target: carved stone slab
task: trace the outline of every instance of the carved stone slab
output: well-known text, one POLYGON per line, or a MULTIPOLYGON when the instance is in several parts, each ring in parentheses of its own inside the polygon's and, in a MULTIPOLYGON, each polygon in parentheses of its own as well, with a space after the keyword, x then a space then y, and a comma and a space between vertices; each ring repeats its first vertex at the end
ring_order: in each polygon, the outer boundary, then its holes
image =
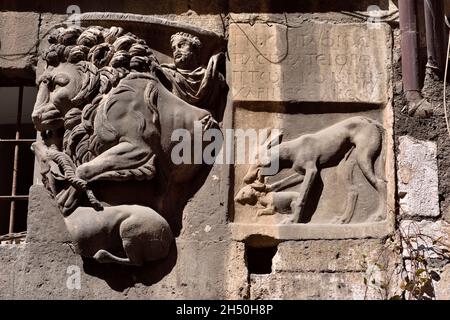
MULTIPOLYGON (((273 158, 262 160, 254 164, 235 164, 234 169, 234 214, 231 228, 234 239, 242 241, 275 239, 279 240, 373 238, 383 237, 393 231, 395 178, 392 129, 393 123, 391 100, 392 95, 390 67, 391 34, 389 26, 382 24, 371 28, 364 24, 332 24, 309 21, 288 29, 283 25, 257 23, 253 25, 235 23, 230 26, 229 49, 233 99, 235 107, 234 128, 243 130, 268 128, 281 130, 280 159, 285 162, 277 173, 268 175, 261 174, 261 168, 272 162, 273 158)), ((235 154, 261 147, 262 140, 243 148, 235 145, 235 154)))
POLYGON ((251 101, 316 101, 385 103, 388 99, 389 69, 391 59, 390 55, 391 39, 389 25, 377 24, 377 27, 369 27, 365 24, 335 24, 319 22, 306 22, 297 27, 287 28, 279 24, 257 24, 251 25, 238 23, 230 25, 229 51, 232 69, 233 95, 234 100, 251 101))

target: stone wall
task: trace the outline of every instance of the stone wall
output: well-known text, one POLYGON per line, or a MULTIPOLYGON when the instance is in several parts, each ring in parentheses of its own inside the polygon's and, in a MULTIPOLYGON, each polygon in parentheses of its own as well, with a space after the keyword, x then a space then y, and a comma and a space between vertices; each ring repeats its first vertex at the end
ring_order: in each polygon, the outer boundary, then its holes
MULTIPOLYGON (((444 257, 449 246, 450 219, 448 186, 449 146, 442 115, 442 81, 429 72, 425 78, 424 95, 435 103, 435 115, 427 119, 412 118, 405 114, 400 69, 399 27, 391 1, 304 1, 298 4, 267 0, 260 2, 208 1, 158 1, 150 6, 144 1, 113 1, 107 9, 96 3, 78 1, 82 12, 108 11, 149 15, 189 24, 214 32, 228 39, 226 76, 230 89, 222 127, 237 129, 274 127, 283 129, 283 139, 293 139, 303 134, 317 131, 355 116, 362 116, 381 123, 384 134, 380 156, 375 165, 375 173, 387 180, 383 201, 358 170, 350 172, 361 192, 349 224, 336 224, 332 222, 345 207, 347 191, 339 182, 337 166, 323 169, 321 174, 322 191, 312 196, 317 201, 309 206, 310 217, 297 225, 279 225, 282 215, 257 216, 254 207, 235 203, 233 199, 243 185, 246 166, 214 165, 205 182, 183 210, 182 228, 166 259, 148 264, 144 267, 104 266, 76 254, 56 203, 42 184, 31 187, 26 244, 20 245, 0 245, 0 299, 325 299, 386 299, 403 294, 406 276, 412 277, 419 267, 412 264, 423 256, 427 264, 422 276, 431 278, 432 289, 426 291, 425 296, 448 299, 450 294, 449 257, 444 257), (376 4, 395 18, 375 25, 368 24, 357 11, 365 11, 369 4, 376 4), (382 202, 382 221, 369 221, 382 202), (72 276, 80 270, 80 288, 71 287, 72 276), (411 245, 421 246, 420 256, 411 256, 411 245)), ((0 84, 33 83, 45 66, 38 56, 46 47, 44 40, 50 29, 67 18, 65 1, 50 1, 34 4, 0 0, 0 84)))

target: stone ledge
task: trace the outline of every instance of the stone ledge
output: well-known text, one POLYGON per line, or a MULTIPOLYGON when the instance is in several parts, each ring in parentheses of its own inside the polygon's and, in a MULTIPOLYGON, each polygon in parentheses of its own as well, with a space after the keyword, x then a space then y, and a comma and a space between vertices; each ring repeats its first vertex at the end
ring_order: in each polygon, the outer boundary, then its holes
POLYGON ((393 226, 386 222, 380 222, 378 223, 356 224, 339 225, 325 224, 306 224, 284 225, 267 225, 255 224, 231 223, 230 226, 233 240, 241 241, 245 241, 251 236, 263 236, 281 240, 334 239, 348 239, 371 238, 384 238, 393 233, 393 226))

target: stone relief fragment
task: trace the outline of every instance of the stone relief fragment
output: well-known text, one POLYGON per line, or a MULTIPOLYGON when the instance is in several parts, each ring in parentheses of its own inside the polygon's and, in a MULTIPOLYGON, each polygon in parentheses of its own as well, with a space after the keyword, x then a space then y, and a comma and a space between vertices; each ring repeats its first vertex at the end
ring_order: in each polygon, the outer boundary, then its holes
MULTIPOLYGON (((376 30, 362 23, 335 24, 308 20, 287 28, 281 24, 256 23, 252 25, 241 23, 237 20, 230 27, 229 46, 234 110, 233 127, 247 132, 276 128, 283 132, 270 157, 257 150, 267 142, 261 141, 249 141, 246 147, 249 153, 264 154, 250 164, 235 164, 234 169, 234 209, 230 227, 234 240, 267 243, 273 240, 336 239, 383 237, 393 231, 395 206, 394 165, 392 130, 392 86, 390 74, 392 35, 389 25, 383 23, 376 30), (268 170, 274 167, 278 161, 280 170, 268 170)), ((234 152, 244 147, 236 146, 234 152)))
MULTIPOLYGON (((367 181, 374 189, 374 196, 378 198, 379 207, 366 220, 375 222, 385 220, 384 205, 386 194, 386 182, 383 177, 377 175, 374 168, 375 162, 380 156, 382 151, 384 131, 383 126, 378 121, 362 116, 354 116, 338 122, 314 133, 303 134, 294 139, 281 142, 270 156, 258 157, 254 164, 250 165, 243 179, 244 186, 238 191, 235 197, 235 201, 242 205, 256 206, 256 216, 281 214, 286 217, 279 221, 280 224, 295 224, 304 221, 306 203, 309 202, 312 191, 323 168, 336 167, 337 176, 346 195, 345 202, 342 212, 336 213, 335 217, 326 223, 349 224, 353 217, 361 188, 354 182, 353 175, 355 168, 359 169, 367 181), (292 173, 271 183, 266 182, 269 175, 265 173, 264 168, 271 167, 277 161, 279 169, 275 176, 284 169, 289 169, 292 173)), ((275 138, 266 146, 270 149, 277 142, 275 138)), ((260 155, 269 154, 266 152, 258 152, 254 154, 260 155)), ((334 201, 341 201, 335 197, 334 201)))
POLYGON ((149 46, 144 40, 120 27, 68 27, 59 29, 48 38, 50 46, 43 56, 48 66, 38 80, 39 89, 32 117, 37 130, 41 132, 42 140, 33 144, 32 148, 40 164, 44 183, 61 209, 67 229, 79 254, 104 263, 139 265, 166 257, 180 226, 183 207, 208 174, 210 167, 203 164, 176 164, 171 161, 171 151, 176 142, 171 141, 171 133, 178 128, 192 133, 196 121, 201 122, 203 132, 209 128, 218 128, 218 122, 222 117, 228 89, 224 77, 219 71, 223 56, 220 52, 211 57, 206 69, 197 58, 202 42, 195 36, 184 32, 174 34, 171 40, 173 51, 174 65, 160 64, 149 46))

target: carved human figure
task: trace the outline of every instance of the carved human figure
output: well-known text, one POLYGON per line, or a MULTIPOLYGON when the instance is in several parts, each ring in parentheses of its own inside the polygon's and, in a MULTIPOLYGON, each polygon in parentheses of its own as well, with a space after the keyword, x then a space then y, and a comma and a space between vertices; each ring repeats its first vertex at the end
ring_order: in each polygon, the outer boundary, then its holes
POLYGON ((163 74, 167 81, 162 81, 176 96, 193 105, 210 111, 217 120, 221 120, 225 106, 228 89, 224 76, 219 71, 220 66, 224 57, 223 53, 216 54, 211 57, 206 68, 200 64, 200 52, 202 45, 199 38, 188 33, 183 32, 179 32, 171 36, 171 47, 173 51, 174 64, 161 64, 163 74))

